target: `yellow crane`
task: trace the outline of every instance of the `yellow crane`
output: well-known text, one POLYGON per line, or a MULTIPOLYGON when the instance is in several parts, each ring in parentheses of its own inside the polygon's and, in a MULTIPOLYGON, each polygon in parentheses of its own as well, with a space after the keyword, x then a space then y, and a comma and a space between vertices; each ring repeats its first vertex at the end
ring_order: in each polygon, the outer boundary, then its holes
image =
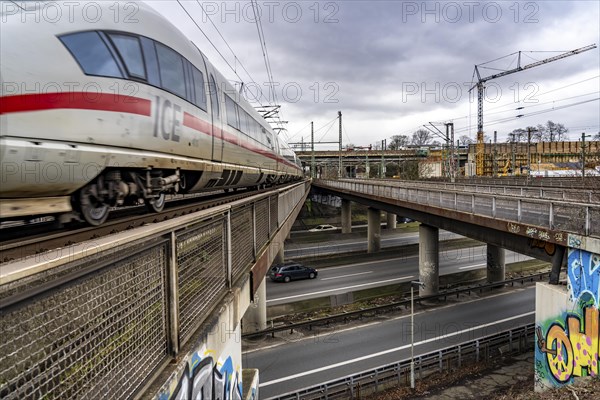
POLYGON ((485 88, 484 83, 490 80, 528 69, 552 62, 596 48, 596 44, 586 46, 560 54, 555 56, 521 66, 521 51, 505 56, 506 57, 518 54, 518 60, 516 68, 491 75, 487 77, 482 77, 478 68, 487 63, 476 65, 474 73, 477 77, 478 81, 470 90, 477 88, 478 103, 478 126, 476 148, 476 175, 483 176, 484 146, 483 119, 483 108, 484 92, 485 88))

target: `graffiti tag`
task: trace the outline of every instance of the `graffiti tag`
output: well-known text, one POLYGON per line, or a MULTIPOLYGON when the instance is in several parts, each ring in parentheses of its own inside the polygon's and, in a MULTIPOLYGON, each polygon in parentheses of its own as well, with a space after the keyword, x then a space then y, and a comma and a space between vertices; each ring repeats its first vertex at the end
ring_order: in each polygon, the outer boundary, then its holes
POLYGON ((537 239, 529 239, 529 246, 533 248, 539 248, 544 249, 547 254, 551 256, 554 255, 555 251, 556 251, 556 247, 554 243, 549 242, 537 239))
MULTIPOLYGON (((578 315, 568 314, 566 320, 566 327, 559 322, 552 323, 544 335, 540 326, 536 327, 537 343, 537 350, 545 355, 548 371, 547 375, 553 379, 556 384, 564 384, 570 382, 574 376, 598 376, 599 330, 599 313, 597 308, 593 306, 583 308, 584 320, 578 315)), ((536 368, 538 376, 545 376, 543 370, 536 368)))
POLYGON ((516 233, 515 234, 520 232, 520 226, 511 222, 509 222, 507 226, 509 232, 514 233, 516 233))
POLYGON ((572 301, 580 300, 583 295, 587 294, 592 297, 594 304, 598 305, 600 301, 600 255, 577 249, 569 249, 568 262, 568 276, 570 293, 570 297, 572 301))

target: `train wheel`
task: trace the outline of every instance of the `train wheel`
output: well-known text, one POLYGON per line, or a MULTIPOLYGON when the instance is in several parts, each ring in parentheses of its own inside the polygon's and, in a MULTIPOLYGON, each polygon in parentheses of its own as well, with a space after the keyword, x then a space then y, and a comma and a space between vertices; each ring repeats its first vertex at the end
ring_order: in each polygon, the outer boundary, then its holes
POLYGON ((108 217, 109 211, 109 205, 105 203, 96 196, 96 185, 90 185, 81 191, 80 200, 80 207, 81 213, 86 222, 93 226, 98 226, 104 223, 108 217))
POLYGON ((166 197, 164 193, 162 193, 156 198, 150 199, 146 199, 146 205, 150 211, 158 213, 162 211, 164 208, 166 200, 166 197))

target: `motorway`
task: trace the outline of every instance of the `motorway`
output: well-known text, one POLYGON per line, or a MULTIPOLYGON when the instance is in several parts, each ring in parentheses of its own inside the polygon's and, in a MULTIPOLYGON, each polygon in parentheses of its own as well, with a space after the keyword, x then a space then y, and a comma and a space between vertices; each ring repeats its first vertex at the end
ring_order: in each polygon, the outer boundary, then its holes
MULTIPOLYGON (((328 241, 319 244, 287 243, 286 241, 284 255, 286 259, 304 257, 314 257, 322 255, 339 254, 356 251, 367 251, 367 241, 366 236, 360 240, 355 239, 341 240, 332 242, 328 241)), ((418 232, 405 232, 401 233, 394 233, 392 237, 381 237, 381 249, 385 248, 415 244, 419 243, 419 236, 418 232)), ((440 241, 451 239, 462 238, 462 236, 451 232, 440 230, 439 237, 440 241)))
MULTIPOLYGON (((418 279, 418 255, 410 255, 384 260, 373 261, 319 269, 318 277, 313 280, 294 281, 287 283, 273 282, 267 278, 267 306, 275 305, 344 293, 349 291, 365 289, 418 279)), ((486 264, 486 245, 466 248, 447 250, 440 252, 440 275, 450 274, 485 268, 486 264)), ((529 260, 530 257, 507 250, 505 254, 505 264, 529 260)))
MULTIPOLYGON (((319 336, 312 336, 278 345, 243 353, 243 364, 245 368, 258 368, 260 372, 260 398, 268 398, 402 360, 410 358, 410 314, 406 315, 357 327, 341 328, 319 336)), ((477 300, 472 300, 415 313, 415 356, 529 323, 535 321, 535 287, 527 287, 477 300)))

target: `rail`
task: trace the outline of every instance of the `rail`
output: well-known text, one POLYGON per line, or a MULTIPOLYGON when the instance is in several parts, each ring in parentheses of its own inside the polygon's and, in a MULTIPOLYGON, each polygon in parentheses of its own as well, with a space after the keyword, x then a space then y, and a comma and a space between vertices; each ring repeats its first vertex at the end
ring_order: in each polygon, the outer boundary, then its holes
POLYGON ((249 268, 306 193, 309 183, 304 182, 289 187, 173 219, 37 255, 3 265, 0 274, 0 399, 93 398, 100 394, 107 398, 134 398, 178 352, 181 347, 192 340, 198 327, 229 293, 232 287, 249 279, 249 268))
POLYGON ((535 198, 523 198, 505 194, 481 193, 440 188, 439 184, 433 188, 422 187, 418 184, 413 184, 404 182, 378 182, 355 180, 318 180, 313 183, 317 186, 346 191, 346 192, 399 200, 426 206, 475 214, 506 221, 512 221, 533 226, 583 235, 600 237, 600 225, 591 222, 600 220, 600 203, 597 198, 592 199, 594 203, 579 203, 572 200, 554 200, 535 198))
MULTIPOLYGON (((507 331, 483 337, 414 357, 414 366, 415 374, 421 379, 433 373, 438 373, 456 368, 468 363, 486 362, 499 356, 520 354, 533 349, 535 330, 535 323, 513 328, 507 331)), ((381 367, 365 371, 296 391, 273 397, 266 400, 312 400, 357 399, 386 387, 409 384, 411 359, 405 359, 401 361, 385 365, 381 367)))
MULTIPOLYGON (((383 305, 343 313, 280 326, 269 328, 259 331, 243 334, 241 338, 250 338, 268 335, 274 336, 276 332, 290 331, 291 334, 295 329, 304 328, 311 330, 313 326, 327 325, 333 322, 346 321, 354 317, 361 317, 366 314, 385 312, 400 307, 410 305, 410 299, 406 299, 401 301, 383 305)), ((429 300, 445 299, 450 296, 458 296, 463 293, 469 293, 504 286, 510 284, 511 286, 518 282, 522 284, 526 281, 532 282, 536 279, 540 280, 549 275, 549 272, 544 272, 527 276, 519 277, 493 283, 474 285, 463 288, 459 288, 443 291, 437 294, 424 296, 418 296, 414 298, 414 302, 419 302, 429 300)))

